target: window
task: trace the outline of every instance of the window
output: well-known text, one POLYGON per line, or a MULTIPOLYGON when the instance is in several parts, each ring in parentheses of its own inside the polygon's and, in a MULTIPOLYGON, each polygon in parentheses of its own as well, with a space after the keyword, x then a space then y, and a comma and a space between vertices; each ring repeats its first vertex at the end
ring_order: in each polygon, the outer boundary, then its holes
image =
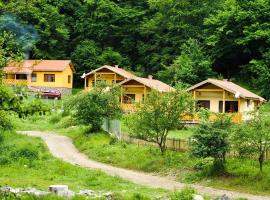
POLYGON ((16 74, 16 79, 19 80, 27 80, 27 75, 25 74, 16 74))
POLYGON ((123 99, 123 103, 127 104, 131 104, 135 102, 135 94, 125 94, 124 98, 123 99))
POLYGON ((35 73, 31 74, 31 82, 36 82, 37 80, 37 74, 33 74, 35 73))
POLYGON ((70 85, 71 81, 71 75, 68 75, 68 82, 70 85))
POLYGON ((197 104, 199 108, 203 108, 210 109, 210 100, 199 100, 197 103, 197 104))
MULTIPOLYGON (((233 113, 238 112, 238 101, 225 101, 225 113, 233 113)), ((219 101, 219 112, 223 112, 223 101, 219 101)))
POLYGON ((55 74, 44 74, 44 82, 55 82, 55 74))

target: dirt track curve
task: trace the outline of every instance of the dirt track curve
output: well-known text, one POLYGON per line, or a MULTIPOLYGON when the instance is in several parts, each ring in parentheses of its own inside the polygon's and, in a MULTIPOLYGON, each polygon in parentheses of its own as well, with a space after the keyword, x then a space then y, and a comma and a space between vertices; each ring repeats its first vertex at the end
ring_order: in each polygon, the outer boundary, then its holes
MULTIPOLYGON (((155 188, 161 188, 171 190, 177 189, 181 189, 187 185, 170 179, 166 177, 160 177, 145 173, 116 167, 89 159, 87 156, 79 152, 75 147, 69 137, 55 134, 57 133, 52 133, 36 131, 24 131, 18 133, 30 136, 42 138, 47 145, 52 155, 63 160, 72 164, 87 168, 100 170, 111 176, 118 176, 124 179, 140 185, 155 188)), ((229 197, 238 198, 240 197, 245 198, 252 200, 270 200, 270 196, 260 196, 244 193, 230 191, 212 188, 198 185, 192 184, 188 186, 190 186, 196 189, 199 193, 208 195, 212 196, 216 196, 225 194, 229 196, 229 197)))

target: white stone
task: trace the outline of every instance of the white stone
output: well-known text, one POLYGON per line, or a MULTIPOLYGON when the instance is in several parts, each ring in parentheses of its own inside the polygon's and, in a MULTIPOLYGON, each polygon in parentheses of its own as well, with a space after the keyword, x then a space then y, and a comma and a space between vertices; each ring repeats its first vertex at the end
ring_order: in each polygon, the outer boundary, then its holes
POLYGON ((68 186, 66 185, 53 185, 49 186, 49 191, 54 193, 57 194, 65 192, 69 191, 68 190, 68 186))

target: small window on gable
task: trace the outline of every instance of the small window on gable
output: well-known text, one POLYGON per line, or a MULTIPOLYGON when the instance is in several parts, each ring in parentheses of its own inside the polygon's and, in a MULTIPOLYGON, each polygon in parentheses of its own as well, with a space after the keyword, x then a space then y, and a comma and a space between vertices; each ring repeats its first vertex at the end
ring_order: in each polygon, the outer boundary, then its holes
POLYGON ((72 83, 71 82, 71 75, 68 75, 68 84, 72 83))

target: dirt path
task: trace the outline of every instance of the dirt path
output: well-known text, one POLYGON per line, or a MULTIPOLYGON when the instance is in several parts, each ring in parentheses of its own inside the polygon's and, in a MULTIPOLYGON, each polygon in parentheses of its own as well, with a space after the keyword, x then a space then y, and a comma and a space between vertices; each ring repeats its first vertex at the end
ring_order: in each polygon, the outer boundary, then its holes
MULTIPOLYGON (((88 168, 101 170, 109 175, 118 176, 126 180, 128 180, 134 183, 154 188, 162 188, 172 190, 176 189, 178 190, 188 185, 168 179, 167 177, 161 177, 139 172, 116 167, 105 164, 91 160, 85 155, 81 153, 77 150, 73 144, 71 139, 65 136, 55 134, 36 131, 24 131, 19 133, 30 136, 39 137, 43 139, 46 143, 50 151, 54 156, 72 164, 73 164, 88 168)), ((260 196, 243 193, 229 191, 211 188, 193 184, 190 186, 196 189, 199 193, 214 196, 226 194, 230 197, 237 198, 241 197, 246 198, 252 200, 270 200, 270 196, 260 196)))

